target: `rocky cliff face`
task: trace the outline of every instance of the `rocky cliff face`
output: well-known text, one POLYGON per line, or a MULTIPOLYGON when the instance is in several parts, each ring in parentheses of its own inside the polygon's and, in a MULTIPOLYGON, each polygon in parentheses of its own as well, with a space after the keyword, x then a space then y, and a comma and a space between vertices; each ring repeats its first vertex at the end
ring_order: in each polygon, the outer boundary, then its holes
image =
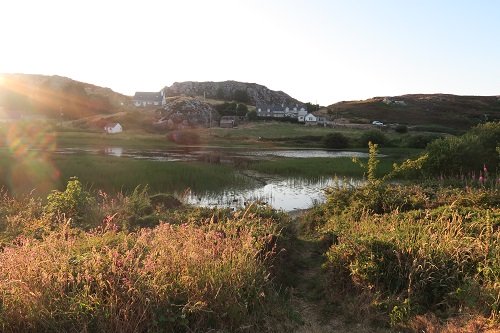
POLYGON ((210 121, 212 121, 212 125, 218 123, 219 115, 217 111, 211 105, 196 98, 186 97, 175 97, 168 99, 164 109, 160 109, 157 111, 159 116, 157 120, 153 125, 158 128, 175 129, 197 128, 202 127, 209 127, 210 121))
POLYGON ((262 104, 280 104, 291 105, 303 103, 293 98, 287 94, 281 91, 273 91, 264 86, 254 83, 247 83, 234 81, 212 82, 196 82, 188 81, 186 82, 175 82, 172 86, 164 88, 168 97, 177 96, 205 96, 207 98, 225 100, 233 100, 253 105, 262 104))

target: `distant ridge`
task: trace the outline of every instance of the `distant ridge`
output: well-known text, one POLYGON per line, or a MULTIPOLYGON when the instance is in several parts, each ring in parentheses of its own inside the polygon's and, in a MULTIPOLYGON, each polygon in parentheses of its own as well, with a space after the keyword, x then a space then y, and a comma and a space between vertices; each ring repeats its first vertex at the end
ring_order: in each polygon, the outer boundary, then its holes
POLYGON ((464 96, 449 94, 409 94, 400 96, 375 97, 361 101, 345 101, 333 104, 322 110, 333 117, 348 119, 354 122, 369 122, 376 120, 386 123, 398 123, 412 125, 437 125, 462 129, 466 129, 481 122, 500 120, 500 96, 464 96))

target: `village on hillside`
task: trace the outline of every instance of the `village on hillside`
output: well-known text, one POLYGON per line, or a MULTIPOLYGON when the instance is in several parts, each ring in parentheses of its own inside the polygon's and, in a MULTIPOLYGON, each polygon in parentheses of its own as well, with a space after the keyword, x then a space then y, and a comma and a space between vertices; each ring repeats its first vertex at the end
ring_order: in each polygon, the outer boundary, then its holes
MULTIPOLYGON (((255 110, 255 115, 256 119, 269 120, 288 120, 303 124, 307 126, 331 126, 331 122, 324 116, 318 115, 308 111, 305 105, 297 103, 293 104, 286 104, 285 101, 280 104, 272 104, 256 103, 255 110)), ((169 100, 175 96, 168 97, 164 88, 159 92, 136 92, 132 101, 133 105, 138 108, 156 108, 159 116, 154 125, 161 126, 163 125, 173 127, 174 118, 180 116, 181 111, 177 109, 173 112, 163 112, 162 109, 166 111, 171 111, 173 102, 169 100)), ((207 119, 205 122, 207 127, 217 126, 225 128, 229 128, 236 127, 240 122, 245 121, 249 117, 238 115, 231 116, 227 115, 217 117, 209 111, 208 117, 213 117, 213 119, 207 119)), ((199 104, 195 101, 191 101, 190 105, 192 110, 188 110, 190 107, 184 108, 183 112, 194 113, 198 112, 199 104)), ((109 125, 116 126, 116 124, 109 124, 106 130, 110 134, 109 125)), ((188 127, 187 120, 184 126, 188 127)), ((202 97, 201 101, 205 100, 202 97)))

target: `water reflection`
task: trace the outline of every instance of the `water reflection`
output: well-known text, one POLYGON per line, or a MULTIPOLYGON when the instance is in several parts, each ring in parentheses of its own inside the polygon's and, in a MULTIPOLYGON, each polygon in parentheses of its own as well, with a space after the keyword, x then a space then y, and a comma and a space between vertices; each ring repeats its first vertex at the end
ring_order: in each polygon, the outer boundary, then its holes
POLYGON ((309 149, 307 150, 280 150, 258 151, 252 151, 247 153, 248 155, 257 156, 271 156, 275 157, 296 158, 323 158, 356 157, 361 158, 368 157, 367 153, 360 152, 346 151, 336 151, 313 149, 309 149))
POLYGON ((257 188, 247 190, 235 191, 225 191, 218 194, 204 195, 205 196, 193 195, 187 197, 188 202, 195 205, 207 207, 224 207, 239 208, 244 206, 253 202, 260 202, 268 204, 274 208, 286 211, 309 208, 315 204, 320 203, 325 201, 324 189, 330 186, 348 183, 356 187, 361 181, 353 179, 341 180, 324 177, 316 180, 310 180, 293 178, 273 180, 262 186, 257 188))
POLYGON ((349 151, 332 151, 320 149, 275 150, 260 150, 212 148, 174 148, 163 150, 157 149, 153 150, 149 149, 129 149, 121 147, 106 147, 102 149, 82 148, 62 148, 55 151, 58 154, 92 154, 101 154, 116 157, 122 157, 145 160, 151 160, 168 162, 183 161, 201 161, 213 164, 219 164, 241 162, 247 160, 263 159, 271 157, 294 158, 321 158, 356 157, 362 158, 369 156, 365 153, 349 151))
POLYGON ((123 148, 121 147, 108 147, 107 149, 106 147, 104 153, 107 155, 117 157, 121 157, 123 153, 123 148))

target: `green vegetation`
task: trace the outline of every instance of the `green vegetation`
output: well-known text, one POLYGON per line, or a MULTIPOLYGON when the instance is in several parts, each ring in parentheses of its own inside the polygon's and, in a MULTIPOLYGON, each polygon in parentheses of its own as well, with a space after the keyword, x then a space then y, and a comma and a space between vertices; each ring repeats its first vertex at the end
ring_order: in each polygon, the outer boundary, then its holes
POLYGON ((468 175, 471 173, 481 175, 486 178, 488 171, 496 171, 500 161, 498 154, 496 154, 496 149, 500 144, 500 122, 493 122, 479 125, 463 135, 459 137, 449 137, 433 141, 427 146, 427 150, 429 157, 424 167, 424 171, 428 174, 452 176, 468 175))
POLYGON ((35 189, 38 194, 44 195, 53 189, 62 189, 66 180, 76 175, 85 184, 93 188, 100 189, 114 193, 121 191, 130 192, 138 185, 149 185, 152 192, 182 193, 188 188, 194 193, 212 193, 231 188, 235 189, 248 187, 254 185, 249 179, 241 175, 231 166, 198 162, 175 162, 169 163, 147 160, 138 160, 98 155, 37 154, 19 158, 9 152, 0 152, 0 183, 12 193, 19 194, 25 194, 35 189))
POLYGON ((215 108, 221 116, 237 116, 242 117, 247 115, 248 111, 248 106, 243 103, 228 102, 224 102, 224 103, 216 105, 215 104, 215 108))
POLYGON ((331 133, 326 135, 323 139, 323 142, 326 148, 336 149, 340 149, 347 148, 349 145, 349 141, 347 137, 341 133, 331 133))
MULTIPOLYGON (((322 176, 341 177, 345 176, 348 177, 362 178, 365 172, 365 170, 359 166, 352 163, 352 158, 340 157, 338 158, 291 158, 270 160, 256 161, 249 164, 248 168, 264 174, 268 174, 292 177, 298 177, 313 178, 322 176)), ((381 177, 391 171, 392 165, 395 161, 395 159, 385 158, 381 160, 380 168, 376 172, 381 177)))
POLYGON ((368 143, 371 142, 375 144, 384 145, 386 144, 388 140, 387 137, 382 131, 378 130, 368 130, 370 131, 363 132, 360 137, 359 141, 361 146, 364 147, 368 146, 368 143))
MULTIPOLYGON (((135 186, 125 193, 94 192, 81 184, 88 177, 124 184, 140 183, 141 177, 157 173, 157 179, 150 185, 165 188, 172 178, 176 182, 190 171, 202 175, 193 185, 202 178, 218 186, 239 183, 238 177, 231 179, 230 168, 196 163, 173 164, 108 158, 101 156, 59 156, 54 159, 56 169, 78 174, 81 180, 72 178, 63 190, 51 192, 45 200, 31 194, 14 198, 4 190, 0 195, 0 321, 3 332, 102 331, 169 331, 182 332, 215 331, 238 332, 247 327, 260 332, 288 331, 299 324, 306 312, 294 302, 298 298, 327 319, 334 314, 350 332, 363 325, 368 332, 391 327, 399 331, 446 331, 448 323, 473 321, 479 331, 489 325, 494 331, 500 323, 500 197, 497 169, 482 172, 483 179, 440 179, 416 178, 420 184, 391 182, 399 176, 422 177, 435 156, 432 143, 421 156, 389 166, 395 159, 379 159, 378 146, 369 142, 369 159, 357 159, 354 164, 346 159, 281 159, 251 163, 249 168, 264 173, 310 177, 323 173, 357 173, 365 175, 366 182, 358 187, 339 183, 327 191, 327 202, 310 210, 294 225, 287 215, 254 203, 242 210, 194 208, 184 205, 179 198, 163 194, 150 195, 149 186, 135 186), (128 169, 121 175, 117 170, 124 166, 128 169)), ((498 123, 480 125, 458 139, 463 148, 481 148, 477 155, 498 164, 498 123)), ((40 156, 15 149, 9 158, 19 161, 44 161, 40 156)), ((384 148, 402 158, 410 151, 405 148, 384 148)), ((441 149, 439 156, 446 160, 457 153, 452 149, 441 149)), ((2 171, 8 166, 3 158, 2 171)))
MULTIPOLYGON (((366 171, 368 181, 364 186, 356 187, 341 185, 328 189, 328 202, 310 211, 302 220, 301 230, 327 242, 327 247, 318 247, 325 255, 322 290, 317 292, 328 295, 325 306, 344 312, 344 316, 356 321, 378 326, 388 324, 417 331, 445 330, 431 319, 436 316, 444 320, 454 319, 457 315, 483 323, 485 318, 498 323, 500 316, 499 308, 500 286, 500 194, 497 182, 463 182, 461 187, 447 187, 435 182, 424 185, 406 185, 386 183, 390 178, 400 173, 417 170, 426 164, 428 155, 394 166, 394 171, 381 179, 376 172, 379 162, 377 158, 377 146, 370 144, 370 156, 368 162, 362 165, 366 171)), ((473 130, 481 132, 489 131, 491 124, 473 130)))

